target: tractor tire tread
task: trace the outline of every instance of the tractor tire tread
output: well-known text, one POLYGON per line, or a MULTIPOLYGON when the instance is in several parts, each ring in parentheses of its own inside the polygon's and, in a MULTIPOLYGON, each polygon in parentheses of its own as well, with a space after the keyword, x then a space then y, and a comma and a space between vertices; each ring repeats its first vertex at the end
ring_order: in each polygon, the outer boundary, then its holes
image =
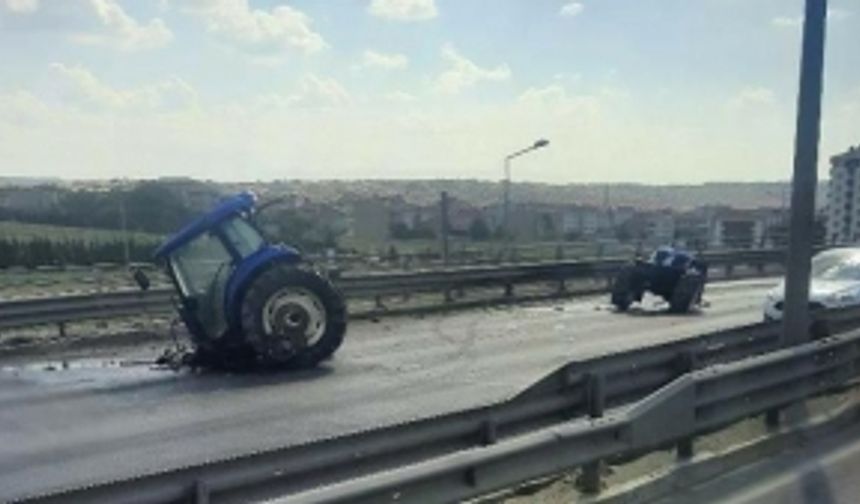
POLYGON ((672 313, 686 313, 690 311, 693 306, 701 303, 701 297, 704 289, 705 277, 699 274, 691 274, 687 273, 680 277, 669 301, 669 311, 672 313))
POLYGON ((610 301, 618 310, 623 312, 628 310, 634 299, 632 291, 632 283, 634 272, 633 268, 629 267, 624 267, 613 280, 610 301))
POLYGON ((314 271, 299 265, 289 265, 275 263, 259 275, 246 290, 241 307, 241 324, 245 339, 256 350, 258 363, 265 367, 311 368, 331 357, 343 342, 347 324, 347 311, 344 299, 339 290, 326 278, 314 271), (262 323, 262 309, 269 297, 286 285, 295 285, 303 287, 316 294, 326 311, 326 328, 319 341, 295 355, 287 356, 273 356, 261 351, 265 346, 265 336, 262 323))

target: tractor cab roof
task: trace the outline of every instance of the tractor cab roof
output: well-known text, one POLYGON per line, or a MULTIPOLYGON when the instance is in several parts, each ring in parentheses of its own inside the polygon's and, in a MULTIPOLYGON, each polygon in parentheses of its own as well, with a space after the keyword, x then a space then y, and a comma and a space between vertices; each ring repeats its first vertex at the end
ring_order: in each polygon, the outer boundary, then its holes
POLYGON ((244 192, 224 200, 207 213, 192 221, 169 238, 156 250, 154 255, 157 260, 162 260, 170 254, 204 233, 212 229, 224 221, 232 217, 250 211, 255 205, 255 196, 249 192, 244 192))

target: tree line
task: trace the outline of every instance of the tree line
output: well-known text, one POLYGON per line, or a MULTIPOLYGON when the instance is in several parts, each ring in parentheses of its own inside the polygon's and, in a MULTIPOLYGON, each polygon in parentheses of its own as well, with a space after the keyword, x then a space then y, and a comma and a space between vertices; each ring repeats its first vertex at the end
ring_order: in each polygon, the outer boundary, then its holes
POLYGON ((174 231, 198 213, 200 209, 192 209, 179 190, 169 182, 157 181, 143 181, 128 189, 117 189, 105 191, 81 190, 77 191, 61 190, 55 203, 45 208, 25 210, 0 206, 0 220, 14 220, 23 222, 102 229, 123 229, 123 223, 128 230, 165 234, 174 231))
MULTIPOLYGON (((36 238, 28 240, 23 240, 0 238, 0 268, 6 268, 16 266, 31 268, 39 266, 92 265, 98 263, 124 263, 126 259, 126 244, 121 240, 102 242, 90 242, 81 240, 53 241, 43 238, 36 238)), ((152 256, 156 243, 144 243, 128 240, 128 259, 132 262, 148 262, 152 260, 152 256)))

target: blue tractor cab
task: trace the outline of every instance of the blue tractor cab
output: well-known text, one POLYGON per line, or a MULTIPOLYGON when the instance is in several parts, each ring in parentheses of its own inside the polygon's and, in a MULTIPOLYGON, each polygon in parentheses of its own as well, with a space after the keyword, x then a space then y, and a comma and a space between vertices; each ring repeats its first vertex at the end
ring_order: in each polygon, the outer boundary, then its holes
POLYGON ((254 224, 255 198, 252 193, 242 193, 225 200, 187 225, 163 243, 155 252, 156 261, 163 266, 176 289, 178 313, 190 333, 197 361, 220 366, 310 367, 331 356, 341 343, 346 330, 346 311, 343 297, 326 276, 312 267, 295 248, 270 244, 254 224))

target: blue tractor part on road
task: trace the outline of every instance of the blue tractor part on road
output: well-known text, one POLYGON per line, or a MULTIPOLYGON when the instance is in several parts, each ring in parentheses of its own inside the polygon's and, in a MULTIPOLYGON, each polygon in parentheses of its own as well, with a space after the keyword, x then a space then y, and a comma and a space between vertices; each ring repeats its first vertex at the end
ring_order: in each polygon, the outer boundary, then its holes
POLYGON ((633 264, 621 269, 614 280, 611 293, 611 303, 620 311, 626 311, 635 302, 641 302, 645 293, 650 292, 663 298, 669 305, 669 311, 673 313, 686 313, 700 305, 707 280, 708 264, 689 252, 666 246, 658 248, 647 260, 636 259, 633 264))
POLYGON ((236 368, 312 367, 331 356, 341 344, 346 331, 347 317, 343 296, 327 277, 303 258, 299 251, 289 246, 270 244, 253 222, 256 200, 252 193, 242 193, 225 200, 187 225, 163 243, 155 252, 156 261, 164 267, 176 290, 178 314, 189 331, 194 350, 191 359, 193 363, 215 367, 236 368))

